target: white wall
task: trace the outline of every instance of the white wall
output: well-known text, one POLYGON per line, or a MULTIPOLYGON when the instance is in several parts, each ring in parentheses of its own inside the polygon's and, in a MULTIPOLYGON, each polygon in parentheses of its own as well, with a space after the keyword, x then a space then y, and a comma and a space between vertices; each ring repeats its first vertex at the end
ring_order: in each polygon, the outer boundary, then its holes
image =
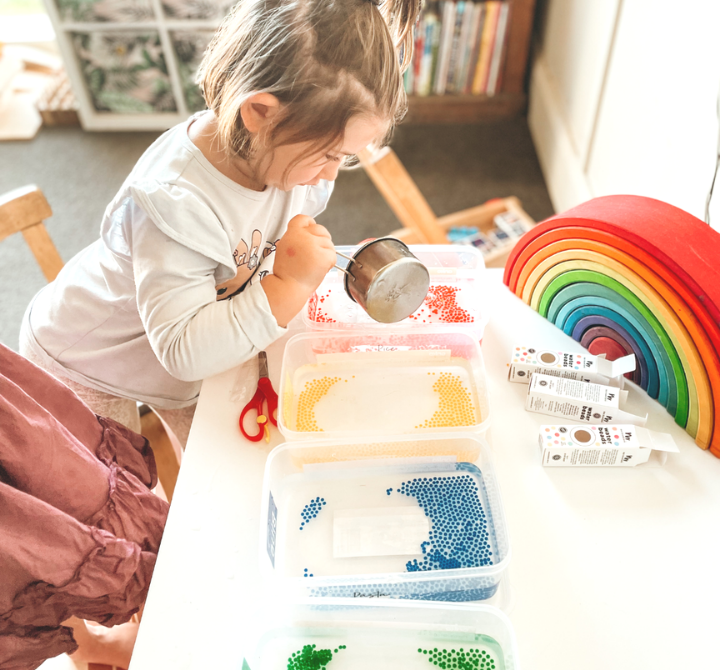
MULTIPOLYGON (((529 121, 551 196, 558 212, 594 196, 623 193, 644 195, 664 200, 704 219, 705 200, 714 170, 718 134, 717 99, 720 86, 720 3, 710 0, 687 0, 680 4, 666 0, 549 0, 545 22, 532 72, 529 121)), ((711 224, 720 231, 720 183, 711 210, 711 224)))

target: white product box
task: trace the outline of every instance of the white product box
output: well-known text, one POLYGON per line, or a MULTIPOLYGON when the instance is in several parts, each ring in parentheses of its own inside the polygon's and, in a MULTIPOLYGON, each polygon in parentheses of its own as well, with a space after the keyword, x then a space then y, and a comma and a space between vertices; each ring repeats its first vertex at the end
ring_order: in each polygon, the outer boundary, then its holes
POLYGON ((665 463, 668 452, 678 452, 678 448, 670 435, 652 431, 632 425, 595 426, 561 425, 545 425, 540 427, 539 444, 542 450, 542 465, 547 466, 624 466, 631 467, 647 462, 652 456, 655 463, 661 465, 665 463))
POLYGON ((526 409, 533 412, 566 418, 589 424, 629 423, 643 426, 648 418, 637 416, 620 409, 620 404, 627 399, 628 391, 604 385, 562 378, 544 374, 534 373, 531 378, 526 403, 526 409))
POLYGON ((634 353, 613 361, 608 361, 604 355, 596 356, 529 347, 518 347, 514 350, 508 377, 511 382, 528 384, 532 374, 536 372, 574 380, 604 384, 622 388, 624 374, 635 371, 636 363, 634 353))

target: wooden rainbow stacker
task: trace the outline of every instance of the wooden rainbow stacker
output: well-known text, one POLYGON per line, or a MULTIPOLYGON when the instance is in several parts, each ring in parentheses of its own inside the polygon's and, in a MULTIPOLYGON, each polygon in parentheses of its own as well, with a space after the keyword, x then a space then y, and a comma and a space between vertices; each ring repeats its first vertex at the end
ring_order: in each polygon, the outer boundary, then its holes
POLYGON ((720 386, 720 235, 699 219, 671 205, 645 197, 624 195, 597 198, 546 220, 524 235, 511 253, 505 268, 504 282, 516 295, 596 355, 605 353, 610 360, 634 352, 639 365, 633 380, 660 402, 701 446, 720 458, 720 386))

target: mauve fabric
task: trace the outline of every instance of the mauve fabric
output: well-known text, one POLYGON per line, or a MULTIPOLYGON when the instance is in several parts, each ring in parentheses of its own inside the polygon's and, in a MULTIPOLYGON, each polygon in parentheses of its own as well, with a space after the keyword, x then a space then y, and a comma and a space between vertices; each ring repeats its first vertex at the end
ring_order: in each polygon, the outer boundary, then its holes
POLYGON ((72 615, 111 626, 128 621, 145 600, 168 511, 168 505, 150 491, 158 481, 152 451, 144 438, 112 420, 96 416, 69 388, 30 362, 0 344, 0 670, 34 670, 47 658, 77 649, 70 628, 59 625, 72 615))

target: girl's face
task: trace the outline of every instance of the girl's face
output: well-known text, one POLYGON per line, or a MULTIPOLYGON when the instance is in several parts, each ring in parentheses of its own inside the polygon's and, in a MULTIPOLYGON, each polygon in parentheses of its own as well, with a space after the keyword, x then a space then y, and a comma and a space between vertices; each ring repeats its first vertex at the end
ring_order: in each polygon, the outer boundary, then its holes
POLYGON ((335 181, 344 157, 358 153, 386 133, 388 123, 376 117, 356 116, 351 118, 346 127, 343 139, 338 145, 320 153, 309 154, 311 143, 283 145, 274 149, 258 162, 258 166, 263 174, 264 185, 287 191, 298 185, 315 185, 321 180, 335 181))

